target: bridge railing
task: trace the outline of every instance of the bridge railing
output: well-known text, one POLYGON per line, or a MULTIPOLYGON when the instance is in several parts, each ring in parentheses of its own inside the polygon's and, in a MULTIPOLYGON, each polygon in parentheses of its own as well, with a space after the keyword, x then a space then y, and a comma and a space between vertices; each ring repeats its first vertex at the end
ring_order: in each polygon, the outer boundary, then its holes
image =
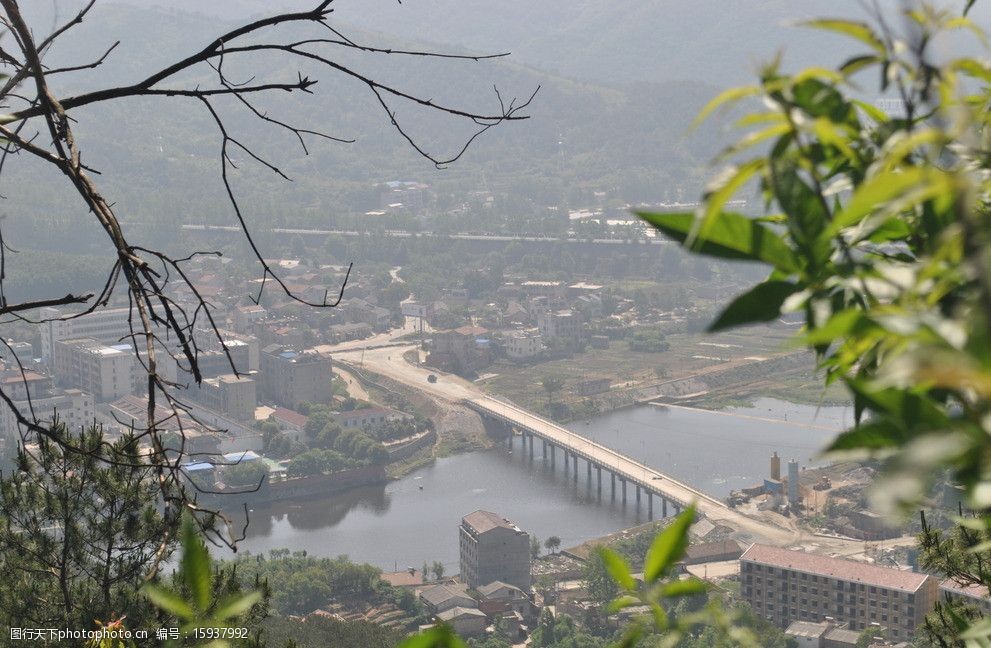
MULTIPOLYGON (((688 485, 619 452, 587 438, 553 422, 531 413, 512 403, 486 394, 485 399, 493 401, 509 410, 513 410, 524 417, 561 430, 570 437, 576 437, 582 443, 592 447, 597 451, 614 457, 633 466, 636 470, 644 472, 643 479, 630 471, 615 467, 609 468, 612 472, 622 475, 625 479, 649 491, 654 491, 668 499, 686 507, 688 503, 669 493, 655 480, 645 478, 647 472, 653 473, 665 481, 687 491, 696 497, 724 508, 724 503, 688 485)), ((474 409, 480 409, 505 421, 528 428, 530 432, 542 438, 547 437, 537 429, 518 420, 512 419, 497 410, 475 400, 465 399, 465 404, 474 409)), ((603 462, 573 445, 567 450, 586 461, 599 464, 603 462)))

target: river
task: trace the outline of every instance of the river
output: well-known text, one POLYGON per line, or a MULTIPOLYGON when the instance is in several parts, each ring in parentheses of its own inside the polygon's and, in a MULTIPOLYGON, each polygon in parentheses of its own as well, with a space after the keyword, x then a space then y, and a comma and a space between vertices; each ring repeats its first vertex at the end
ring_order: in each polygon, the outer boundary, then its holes
MULTIPOLYGON (((542 540, 556 534, 566 547, 646 521, 646 501, 638 508, 631 494, 627 505, 611 500, 605 478, 600 502, 581 462, 577 482, 565 475, 559 454, 556 472, 541 459, 539 442, 532 463, 516 438, 512 451, 504 446, 487 451, 442 458, 398 480, 379 486, 356 489, 339 495, 253 510, 242 550, 256 553, 282 547, 321 556, 348 555, 352 560, 370 563, 388 571, 439 560, 451 574, 458 570, 458 526, 462 516, 477 509, 495 510, 542 540)), ((776 450, 782 457, 782 469, 789 458, 797 458, 802 466, 813 465, 817 451, 842 427, 850 423, 850 410, 836 407, 813 408, 764 398, 748 408, 732 408, 716 412, 673 407, 640 406, 569 425, 574 431, 665 471, 713 495, 723 497, 731 490, 757 483, 768 474, 770 453, 776 450)))

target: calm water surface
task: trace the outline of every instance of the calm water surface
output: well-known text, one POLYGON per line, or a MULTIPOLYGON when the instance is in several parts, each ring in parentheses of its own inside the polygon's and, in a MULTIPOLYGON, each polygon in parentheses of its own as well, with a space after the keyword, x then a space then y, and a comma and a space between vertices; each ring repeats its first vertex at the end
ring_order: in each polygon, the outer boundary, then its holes
MULTIPOLYGON (((541 458, 539 442, 532 463, 516 438, 511 452, 507 447, 441 459, 391 484, 352 490, 344 494, 254 510, 242 549, 255 553, 283 547, 322 556, 348 555, 351 559, 389 570, 440 560, 451 574, 458 569, 458 526, 463 515, 479 508, 499 512, 541 539, 557 534, 565 547, 646 521, 646 501, 638 508, 631 494, 627 505, 611 500, 606 478, 601 502, 592 483, 586 482, 586 469, 580 462, 577 481, 564 472, 559 453, 556 472, 541 458)), ((768 458, 775 449, 783 459, 796 458, 804 466, 813 464, 816 452, 851 419, 846 408, 817 408, 764 399, 751 408, 736 408, 715 412, 647 406, 624 410, 570 425, 572 430, 647 463, 718 497, 758 482, 768 473, 768 458)))

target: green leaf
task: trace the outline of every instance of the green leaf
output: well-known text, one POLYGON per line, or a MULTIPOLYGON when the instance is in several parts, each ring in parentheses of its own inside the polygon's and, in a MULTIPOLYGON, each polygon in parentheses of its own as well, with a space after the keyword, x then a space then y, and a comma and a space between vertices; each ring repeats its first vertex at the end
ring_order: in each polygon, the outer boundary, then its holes
POLYGON ((597 550, 607 570, 615 582, 623 589, 629 591, 636 589, 636 582, 632 575, 629 567, 625 560, 616 552, 605 547, 598 547, 597 550))
POLYGON ((156 585, 150 583, 143 586, 141 590, 144 595, 159 609, 180 619, 187 620, 191 620, 195 618, 195 613, 186 601, 184 601, 178 594, 156 585))
MULTIPOLYGON (((733 144, 724 149, 716 159, 722 160, 735 155, 760 143, 768 139, 789 133, 792 129, 790 124, 786 123, 777 123, 760 130, 748 134, 733 144)), ((740 183, 734 187, 734 191, 742 184, 740 183)), ((759 167, 763 166, 763 160, 758 166, 759 167)), ((748 178, 743 178, 744 181, 748 178)))
POLYGON ((466 648, 465 644, 452 630, 449 626, 442 624, 429 629, 419 634, 412 636, 401 644, 398 648, 466 648))
POLYGON ((880 206, 909 191, 924 186, 931 186, 935 189, 949 186, 944 174, 928 168, 913 167, 906 169, 886 171, 871 178, 859 186, 843 210, 835 216, 828 231, 831 236, 835 236, 842 229, 857 223, 870 214, 880 206))
POLYGON ((193 603, 200 612, 205 612, 210 605, 211 591, 211 571, 209 554, 197 532, 195 524, 188 514, 184 519, 183 526, 183 553, 181 561, 181 569, 184 581, 191 594, 193 603))
POLYGON ((856 155, 849 143, 847 138, 838 130, 833 122, 828 119, 823 117, 818 117, 813 124, 813 130, 821 142, 839 149, 847 158, 855 159, 856 155))
POLYGON ((912 231, 908 224, 902 219, 897 217, 893 217, 884 220, 875 226, 868 228, 868 234, 865 238, 874 243, 881 243, 906 239, 912 235, 912 231))
POLYGON ((662 597, 667 598, 673 598, 699 595, 705 593, 708 588, 706 583, 696 578, 687 578, 689 579, 678 580, 664 585, 661 590, 662 597))
MULTIPOLYGON (((692 249, 701 254, 723 258, 765 262, 786 273, 798 272, 800 265, 794 254, 782 238, 768 227, 745 216, 723 211, 715 220, 705 238, 698 238, 693 242, 692 249)), ((698 221, 692 213, 658 213, 635 211, 638 216, 670 238, 682 243, 690 240, 698 221)))
POLYGON ((723 105, 736 103, 745 98, 759 94, 760 90, 757 86, 744 86, 725 90, 707 103, 692 122, 692 128, 698 125, 706 119, 716 110, 723 105))
POLYGON ((801 247, 802 253, 812 265, 820 265, 827 259, 831 251, 828 245, 823 245, 819 236, 826 228, 830 216, 819 194, 805 183, 796 164, 789 160, 775 160, 772 177, 772 187, 775 198, 788 217, 786 224, 793 238, 801 247))
POLYGON ((612 614, 626 608, 641 604, 643 602, 638 598, 631 595, 625 595, 617 598, 610 602, 607 609, 612 614))
POLYGON ((951 422, 947 413, 927 397, 903 389, 893 388, 875 388, 861 380, 849 379, 845 383, 854 394, 859 407, 886 414, 896 420, 904 423, 914 430, 934 430, 948 428, 951 422))
POLYGON ((847 76, 855 74, 861 70, 873 65, 878 64, 881 60, 878 56, 872 55, 863 55, 853 57, 844 62, 839 68, 842 73, 847 76))
POLYGON ((758 322, 766 322, 776 319, 780 314, 782 304, 790 296, 800 289, 796 284, 785 281, 766 281, 734 299, 708 328, 708 332, 715 332, 737 326, 758 322))
POLYGON ((827 448, 827 452, 847 452, 857 450, 871 451, 896 448, 908 440, 906 432, 888 418, 877 420, 872 420, 839 434, 827 448))
POLYGON ((759 171, 767 167, 764 159, 758 158, 749 161, 738 167, 732 167, 728 169, 707 188, 704 197, 704 209, 696 231, 692 235, 704 240, 722 211, 724 205, 759 171))
POLYGON ((659 577, 667 571, 682 557, 689 542, 688 531, 695 519, 696 511, 695 505, 693 503, 674 519, 654 540, 646 556, 644 566, 644 580, 649 583, 655 582, 659 577))
POLYGON ((861 310, 849 309, 838 312, 821 326, 813 330, 808 331, 802 338, 805 343, 811 346, 831 344, 838 339, 849 335, 867 319, 861 310))
POLYGON ((815 28, 834 32, 849 36, 866 44, 882 55, 885 51, 885 47, 882 41, 867 24, 861 22, 839 19, 818 19, 799 23, 803 26, 815 28))
POLYGON ((851 103, 853 105, 870 118, 877 124, 881 124, 889 121, 889 116, 884 111, 869 103, 852 98, 851 103))
POLYGON ((236 596, 231 600, 221 603, 214 615, 217 620, 224 621, 238 617, 246 613, 263 598, 260 591, 253 591, 246 594, 236 596))

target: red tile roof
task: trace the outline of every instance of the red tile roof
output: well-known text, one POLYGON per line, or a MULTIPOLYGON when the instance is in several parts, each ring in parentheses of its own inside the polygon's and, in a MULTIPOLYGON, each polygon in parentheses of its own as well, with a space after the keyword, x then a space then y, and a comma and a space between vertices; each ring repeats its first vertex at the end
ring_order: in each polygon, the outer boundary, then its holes
POLYGON ((940 583, 940 588, 960 595, 974 598, 987 599, 991 596, 991 590, 987 587, 976 584, 962 584, 952 579, 946 579, 940 583))
POLYGON ((851 582, 915 593, 930 577, 929 575, 879 566, 850 560, 763 545, 753 544, 741 557, 740 561, 748 561, 851 582))
POLYGON ((291 425, 301 428, 305 426, 308 421, 308 417, 294 410, 282 407, 276 407, 270 416, 278 420, 283 421, 291 425))

